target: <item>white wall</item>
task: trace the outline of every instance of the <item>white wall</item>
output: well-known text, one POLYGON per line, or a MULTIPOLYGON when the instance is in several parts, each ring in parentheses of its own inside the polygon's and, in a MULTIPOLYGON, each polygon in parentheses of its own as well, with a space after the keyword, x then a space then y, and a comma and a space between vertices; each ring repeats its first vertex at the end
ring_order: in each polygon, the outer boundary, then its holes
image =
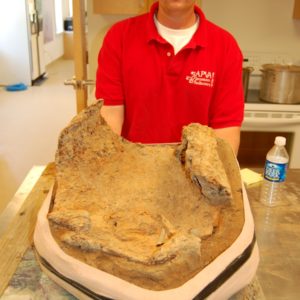
MULTIPOLYGON (((207 18, 232 33, 237 40, 245 56, 248 57, 248 54, 259 53, 262 62, 266 56, 272 59, 274 56, 279 55, 288 61, 283 62, 300 64, 300 20, 294 20, 292 16, 294 0, 201 0, 202 8, 207 18)), ((113 23, 130 16, 122 15, 101 15, 93 14, 92 9, 92 0, 88 0, 88 39, 89 61, 89 78, 94 79, 97 66, 97 55, 102 43, 104 34, 113 23)), ((259 77, 258 77, 256 81, 252 80, 251 84, 257 89, 259 77)), ((91 97, 93 96, 91 91, 91 97)))
POLYGON ((300 21, 292 19, 294 0, 222 0, 202 0, 202 6, 207 18, 217 24, 231 32, 237 40, 243 52, 256 52, 279 53, 288 54, 292 59, 294 63, 300 64, 300 21))
MULTIPOLYGON (((21 82, 31 86, 30 44, 28 32, 29 32, 27 16, 27 0, 11 0, 9 1, 1 1, 0 8, 0 76, 0 84, 13 84, 21 82)), ((63 40, 63 33, 56 34, 55 21, 54 0, 51 0, 43 3, 47 4, 48 11, 47 20, 44 19, 44 29, 47 28, 53 33, 53 38, 44 44, 44 48, 45 64, 47 65, 64 55, 63 40)), ((63 15, 64 19, 68 14, 68 9, 67 0, 62 0, 63 15)))
POLYGON ((27 32, 26 9, 27 9, 25 0, 11 0, 9 1, 1 1, 0 8, 0 67, 0 84, 14 84, 20 82, 27 84, 27 85, 31 83, 31 73, 29 55, 29 42, 27 32))
MULTIPOLYGON (((47 65, 54 61, 60 57, 64 55, 63 37, 63 33, 56 34, 55 17, 55 7, 54 0, 52 0, 44 3, 44 22, 46 22, 45 26, 48 28, 44 28, 51 31, 53 35, 53 39, 50 41, 46 41, 44 45, 45 64, 47 65)), ((63 19, 69 16, 69 9, 68 0, 62 0, 62 13, 63 19)))
POLYGON ((47 65, 64 55, 63 39, 63 35, 62 33, 56 35, 54 40, 45 44, 44 45, 45 64, 47 65))
MULTIPOLYGON (((87 0, 87 12, 88 16, 87 21, 88 31, 87 42, 88 46, 89 60, 88 73, 89 79, 95 79, 95 76, 97 68, 97 61, 98 53, 102 44, 104 36, 109 28, 116 22, 125 18, 130 17, 130 15, 113 15, 93 14, 93 7, 92 0, 87 0)), ((89 101, 93 101, 94 93, 94 88, 89 88, 89 101)))

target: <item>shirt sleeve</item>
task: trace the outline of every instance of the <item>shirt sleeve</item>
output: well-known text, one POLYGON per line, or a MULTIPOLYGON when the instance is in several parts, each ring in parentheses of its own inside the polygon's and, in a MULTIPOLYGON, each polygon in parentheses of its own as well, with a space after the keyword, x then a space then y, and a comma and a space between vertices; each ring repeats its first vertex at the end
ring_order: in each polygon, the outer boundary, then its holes
POLYGON ((233 36, 225 47, 224 54, 222 57, 223 61, 221 62, 222 66, 220 73, 218 74, 215 82, 216 86, 214 93, 213 100, 210 107, 209 118, 209 125, 213 128, 223 128, 237 126, 241 126, 244 116, 244 97, 242 79, 242 70, 243 56, 233 36))
POLYGON ((123 87, 121 67, 122 63, 121 60, 122 54, 122 43, 121 32, 119 26, 114 25, 107 33, 104 39, 103 44, 99 52, 98 57, 98 66, 96 76, 96 89, 95 93, 96 99, 103 99, 105 105, 122 105, 124 101, 123 87))

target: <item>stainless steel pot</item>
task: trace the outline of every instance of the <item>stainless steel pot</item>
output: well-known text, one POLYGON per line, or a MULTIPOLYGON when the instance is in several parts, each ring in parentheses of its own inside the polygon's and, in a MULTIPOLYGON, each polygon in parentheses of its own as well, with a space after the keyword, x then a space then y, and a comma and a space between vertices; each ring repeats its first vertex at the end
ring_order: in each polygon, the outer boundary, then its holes
POLYGON ((253 71, 255 69, 251 67, 243 67, 242 79, 243 83, 244 97, 245 102, 247 100, 248 90, 250 75, 253 71))
POLYGON ((292 65, 266 64, 261 68, 262 76, 260 91, 260 99, 268 102, 282 104, 293 104, 300 103, 300 66, 292 65))

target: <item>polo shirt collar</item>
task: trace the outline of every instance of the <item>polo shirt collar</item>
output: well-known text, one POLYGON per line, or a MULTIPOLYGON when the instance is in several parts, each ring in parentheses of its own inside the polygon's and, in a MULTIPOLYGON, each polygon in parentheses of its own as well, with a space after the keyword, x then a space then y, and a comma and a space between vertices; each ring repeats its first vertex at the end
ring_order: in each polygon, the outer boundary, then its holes
MULTIPOLYGON (((197 6, 195 4, 195 12, 198 14, 199 18, 199 26, 193 37, 189 43, 184 47, 186 48, 190 48, 205 47, 207 44, 207 21, 205 16, 201 9, 197 6)), ((159 34, 155 25, 154 20, 154 14, 157 12, 158 8, 158 2, 155 2, 151 7, 150 11, 148 15, 147 38, 148 42, 153 41, 153 40, 162 43, 167 43, 159 34)))

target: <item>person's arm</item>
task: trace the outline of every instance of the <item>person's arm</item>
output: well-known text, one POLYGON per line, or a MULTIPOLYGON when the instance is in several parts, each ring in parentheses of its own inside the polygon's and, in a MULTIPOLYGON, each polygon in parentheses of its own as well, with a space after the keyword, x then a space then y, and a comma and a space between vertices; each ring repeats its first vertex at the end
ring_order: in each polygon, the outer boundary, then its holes
POLYGON ((244 97, 242 81, 242 69, 243 57, 238 45, 234 39, 228 39, 224 52, 223 61, 220 61, 220 72, 216 75, 214 96, 211 102, 209 126, 215 129, 216 135, 230 143, 235 154, 237 155, 240 142, 240 128, 242 124, 244 115, 244 97))
POLYGON ((240 142, 240 127, 226 127, 228 128, 214 129, 214 130, 217 136, 227 141, 231 146, 236 156, 237 156, 240 142))
POLYGON ((103 105, 100 111, 102 116, 114 132, 120 135, 121 135, 122 128, 124 120, 124 105, 103 105))
POLYGON ((123 33, 124 31, 121 23, 117 23, 110 28, 105 37, 98 55, 98 66, 96 76, 95 98, 104 102, 101 110, 101 114, 113 131, 120 135, 121 135, 124 118, 124 98, 125 100, 124 91, 122 69, 122 49, 123 33))

